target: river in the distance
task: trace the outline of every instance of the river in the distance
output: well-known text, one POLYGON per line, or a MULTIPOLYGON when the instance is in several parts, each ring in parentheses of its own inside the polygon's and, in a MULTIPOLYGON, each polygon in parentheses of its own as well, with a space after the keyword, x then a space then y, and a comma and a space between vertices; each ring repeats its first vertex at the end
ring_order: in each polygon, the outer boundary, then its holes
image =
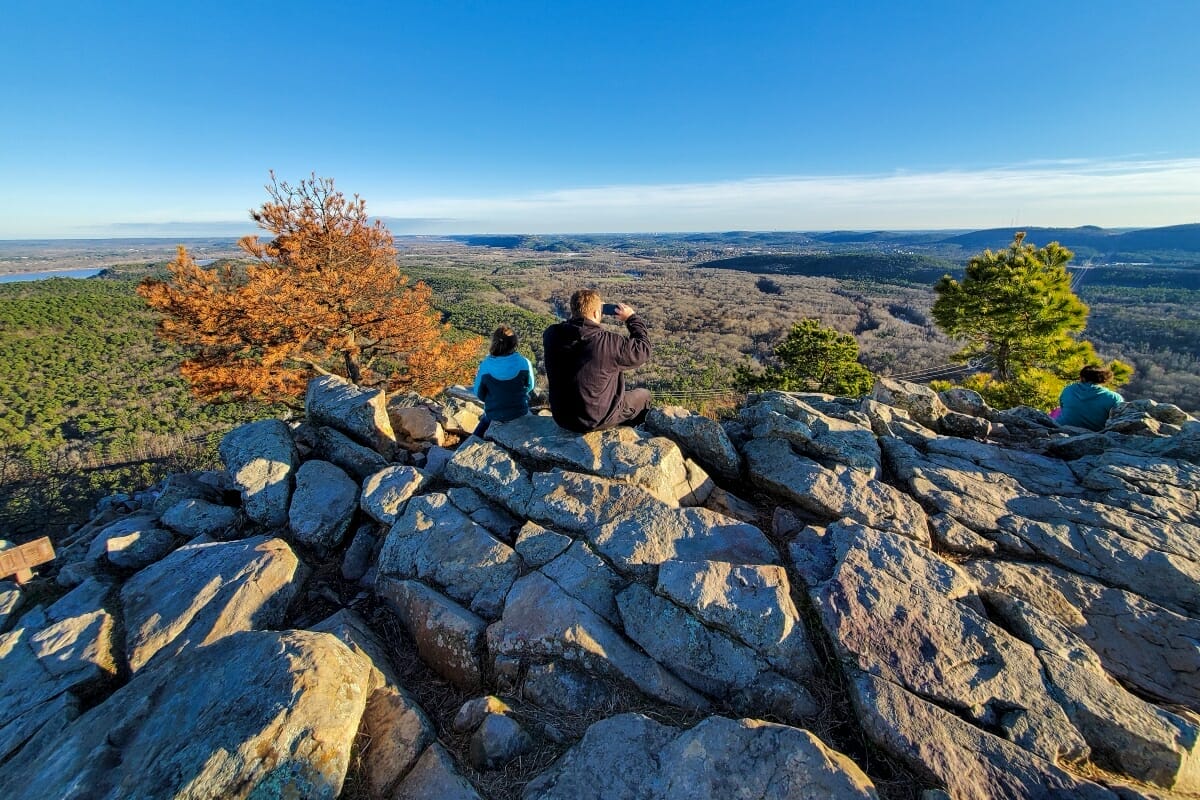
POLYGON ((17 273, 0 275, 0 283, 7 283, 36 281, 57 278, 87 278, 92 277, 102 272, 104 268, 87 268, 85 269, 57 270, 51 271, 17 273))

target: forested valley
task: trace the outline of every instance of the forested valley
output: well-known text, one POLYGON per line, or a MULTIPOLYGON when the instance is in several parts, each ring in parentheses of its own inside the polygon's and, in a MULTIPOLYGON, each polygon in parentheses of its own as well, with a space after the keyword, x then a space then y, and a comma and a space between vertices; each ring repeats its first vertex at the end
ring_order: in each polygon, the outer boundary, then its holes
MULTIPOLYGON (((650 386, 661 399, 718 415, 739 399, 733 388, 736 367, 766 359, 794 322, 809 316, 857 339, 863 364, 874 373, 924 381, 962 377, 967 371, 950 358, 960 347, 931 321, 932 283, 945 272, 962 271, 962 251, 914 239, 898 242, 881 235, 820 242, 773 233, 676 236, 398 238, 399 267, 411 280, 428 282, 444 319, 457 330, 486 335, 501 322, 515 328, 530 359, 541 360, 541 330, 566 310, 572 290, 594 286, 609 300, 629 303, 648 321, 655 346, 652 362, 630 375, 630 383, 650 386)), ((165 258, 145 264, 111 264, 99 278, 0 284, 0 523, 4 538, 24 539, 68 525, 106 493, 148 485, 173 470, 215 465, 215 444, 222 433, 243 420, 289 414, 287 407, 246 403, 206 405, 194 400, 177 370, 183 356, 154 337, 155 316, 134 292, 139 279, 164 273, 165 258)), ((1121 390, 1125 396, 1173 403, 1195 413, 1200 407, 1200 253, 1192 261, 1175 251, 1168 265, 1074 265, 1075 291, 1092 308, 1086 334, 1104 358, 1121 358, 1137 368, 1132 382, 1121 390)), ((91 263, 65 252, 53 267, 88 267, 91 263)), ((218 255, 232 243, 209 243, 218 255)))

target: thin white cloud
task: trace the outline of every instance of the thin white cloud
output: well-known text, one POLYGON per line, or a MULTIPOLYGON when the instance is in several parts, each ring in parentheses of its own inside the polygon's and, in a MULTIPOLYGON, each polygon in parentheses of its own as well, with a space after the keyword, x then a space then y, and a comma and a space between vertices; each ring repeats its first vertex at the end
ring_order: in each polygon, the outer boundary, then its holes
POLYGON ((853 175, 776 177, 688 184, 626 185, 568 189, 522 195, 491 197, 428 197, 373 204, 373 212, 386 216, 441 218, 429 232, 538 232, 766 230, 985 228, 1011 225, 1144 227, 1200 221, 1200 157, 1196 159, 1044 162, 1004 168, 853 175))

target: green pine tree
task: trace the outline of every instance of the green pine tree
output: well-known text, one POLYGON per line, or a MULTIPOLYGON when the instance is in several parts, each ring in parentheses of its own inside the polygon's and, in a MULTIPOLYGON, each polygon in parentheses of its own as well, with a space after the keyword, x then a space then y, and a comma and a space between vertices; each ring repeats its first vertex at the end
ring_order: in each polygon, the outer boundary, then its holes
MULTIPOLYGON (((977 361, 987 370, 963 383, 980 392, 989 403, 1001 407, 1024 404, 1046 409, 1053 408, 1064 384, 1076 378, 1081 367, 1098 360, 1092 343, 1075 337, 1086 328, 1088 308, 1073 292, 1066 266, 1074 254, 1056 242, 1040 248, 1024 243, 1024 232, 1018 232, 1009 248, 998 252, 986 251, 970 259, 962 282, 945 275, 934 288, 937 298, 931 311, 936 322, 947 334, 967 341, 966 347, 953 357, 962 363, 977 361)), ((1133 370, 1127 365, 1115 360, 1111 365, 1118 385, 1127 381, 1133 370)))
POLYGON ((875 380, 867 369, 857 362, 859 348, 853 337, 822 326, 817 319, 806 318, 794 324, 787 336, 773 351, 776 363, 760 373, 746 367, 739 367, 735 376, 735 384, 740 391, 762 391, 771 389, 800 392, 821 392, 843 396, 860 396, 870 391, 875 380))

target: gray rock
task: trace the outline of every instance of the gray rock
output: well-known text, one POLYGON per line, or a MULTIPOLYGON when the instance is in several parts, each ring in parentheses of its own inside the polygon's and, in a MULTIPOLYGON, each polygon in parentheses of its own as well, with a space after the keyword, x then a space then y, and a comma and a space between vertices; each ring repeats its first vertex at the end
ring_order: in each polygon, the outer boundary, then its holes
POLYGON ((492 695, 488 695, 470 700, 461 706, 451 726, 454 731, 460 733, 470 733, 476 730, 489 714, 505 715, 512 710, 509 705, 499 697, 492 695))
POLYGON ((486 621, 421 583, 382 577, 376 583, 376 593, 395 614, 405 629, 414 640, 421 659, 440 675, 464 690, 478 690, 482 685, 482 665, 486 621))
POLYGON ((469 746, 469 758, 472 766, 479 770, 494 770, 502 767, 531 749, 535 742, 515 719, 507 715, 492 713, 486 716, 471 738, 469 746))
POLYGON ((529 663, 540 663, 550 658, 566 659, 595 674, 624 681, 645 694, 671 704, 692 709, 705 709, 707 701, 637 649, 606 621, 580 601, 566 594, 558 585, 537 571, 517 580, 510 593, 501 620, 488 627, 487 634, 488 651, 492 657, 513 656, 529 663))
POLYGON ((387 459, 379 452, 356 442, 348 436, 331 427, 323 426, 316 426, 314 432, 314 457, 334 464, 359 482, 387 467, 387 459))
POLYGON ((422 406, 397 406, 389 404, 388 413, 392 426, 402 438, 410 441, 431 443, 440 447, 445 443, 445 432, 438 420, 438 416, 430 409, 422 406))
POLYGON ((307 572, 283 540, 258 537, 234 542, 184 546, 130 578, 121 590, 126 636, 126 651, 132 672, 142 670, 152 659, 169 660, 188 650, 212 643, 235 632, 280 625, 307 572))
POLYGON ((709 717, 688 731, 680 731, 636 714, 623 714, 592 724, 584 738, 549 770, 527 785, 524 800, 589 800, 603 798, 638 798, 642 800, 683 800, 687 798, 745 798, 753 800, 772 798, 877 798, 872 782, 849 758, 827 747, 808 731, 756 720, 709 717))
POLYGON ((426 749, 417 764, 399 784, 391 800, 429 800, 434 797, 440 800, 481 800, 480 796, 466 779, 461 776, 449 755, 441 745, 435 742, 426 749))
POLYGON ((646 580, 652 579, 657 566, 667 560, 701 560, 724 561, 741 564, 765 564, 778 562, 778 553, 756 526, 722 516, 703 508, 673 508, 659 503, 640 507, 627 516, 585 531, 593 547, 623 574, 646 580))
POLYGON ((619 693, 613 684, 562 662, 553 661, 545 664, 533 664, 528 667, 522 690, 522 697, 539 706, 580 715, 587 713, 596 708, 616 707, 619 693))
POLYGON ((861 724, 868 737, 881 749, 905 762, 917 775, 945 787, 950 795, 958 800, 992 800, 997 797, 1018 800, 1116 800, 1116 795, 1093 783, 1072 776, 1048 761, 1030 753, 1010 742, 985 732, 943 709, 885 680, 855 671, 851 681, 851 696, 861 724))
POLYGON ((781 392, 768 392, 758 395, 740 411, 739 419, 745 426, 750 436, 757 439, 774 438, 787 441, 800 451, 819 461, 840 464, 863 471, 871 478, 878 478, 881 458, 879 446, 867 420, 849 420, 845 411, 839 418, 822 413, 799 396, 781 392))
POLYGON ((747 645, 779 671, 798 679, 810 677, 815 660, 803 623, 790 596, 791 587, 784 568, 771 565, 737 565, 726 562, 702 561, 666 561, 660 566, 656 592, 682 606, 707 625, 725 632, 747 645))
POLYGON ((947 408, 954 412, 966 415, 987 418, 991 410, 980 394, 972 390, 956 387, 938 393, 938 397, 947 408))
POLYGON ((704 507, 719 514, 756 525, 761 515, 760 509, 755 505, 720 487, 715 487, 704 503, 704 507))
POLYGON ((0 761, 20 747, 41 728, 75 712, 74 699, 62 697, 66 694, 99 690, 115 676, 118 667, 114 637, 114 617, 104 608, 112 587, 90 578, 46 609, 36 605, 17 620, 10 631, 0 636, 0 738, 0 761))
POLYGON ((541 568, 541 572, 574 598, 580 600, 598 614, 612 624, 619 624, 620 619, 614 597, 628 581, 623 580, 598 556, 584 542, 576 541, 566 550, 541 568))
POLYGON ((390 458, 396 450, 396 439, 388 413, 386 398, 382 390, 366 390, 334 375, 322 375, 310 380, 306 390, 305 409, 308 420, 315 425, 329 426, 347 435, 354 440, 375 450, 386 458, 390 458))
MULTIPOLYGON (((770 666, 749 648, 716 631, 706 628, 700 621, 669 601, 659 597, 641 584, 633 584, 619 594, 617 600, 626 633, 653 658, 679 676, 691 686, 712 696, 760 707, 745 709, 745 713, 768 713, 778 709, 761 706, 759 687, 770 677, 770 666)), ((819 708, 809 693, 798 684, 791 684, 792 704, 802 716, 814 715, 819 708)), ((781 680, 771 679, 769 684, 779 685, 781 680)))
POLYGON ((126 535, 109 537, 106 542, 106 557, 109 563, 119 568, 133 571, 141 569, 162 558, 174 549, 176 542, 175 536, 168 531, 156 528, 151 528, 126 535))
POLYGON ((518 533, 514 548, 521 556, 524 562, 532 567, 539 567, 553 559, 569 547, 573 540, 568 536, 555 532, 530 521, 524 524, 518 533))
POLYGON ((222 492, 210 482, 211 478, 202 473, 172 474, 165 479, 152 507, 154 514, 161 515, 180 501, 185 499, 202 500, 209 503, 220 504, 222 499, 222 492))
POLYGON ((929 526, 933 539, 941 549, 948 552, 966 555, 991 555, 998 551, 999 545, 994 541, 979 535, 959 523, 952 517, 946 514, 938 514, 929 516, 929 526))
POLYGON ((922 509, 912 498, 886 484, 868 477, 860 471, 840 465, 827 469, 811 459, 795 454, 787 442, 779 439, 764 439, 748 442, 743 449, 750 477, 760 487, 815 514, 831 520, 850 518, 872 527, 892 531, 928 544, 929 535, 922 509))
POLYGON ((88 797, 275 797, 336 798, 340 793, 366 699, 367 676, 356 657, 331 636, 300 631, 239 633, 162 663, 161 668, 141 672, 112 696, 74 721, 36 753, 27 748, 6 765, 0 784, 0 795, 16 799, 73 796, 84 786, 88 797), (189 720, 204 720, 204 725, 180 724, 189 720), (226 675, 224 680, 204 679, 213 675, 226 675))
POLYGON ((528 473, 505 450, 490 442, 473 437, 461 445, 447 464, 444 473, 447 480, 474 488, 487 497, 519 515, 526 514, 533 489, 528 473))
POLYGON ((203 499, 185 498, 168 508, 162 515, 162 524, 190 539, 200 536, 208 536, 219 539, 226 538, 228 532, 238 526, 241 518, 237 509, 211 502, 203 499))
POLYGON ((938 419, 938 429, 940 433, 950 436, 959 437, 966 439, 986 439, 991 431, 991 425, 987 420, 980 417, 949 411, 938 419))
POLYGON ((343 578, 349 581, 358 581, 366 574, 379 541, 375 533, 374 526, 369 524, 364 524, 358 528, 343 558, 341 573, 343 578))
POLYGON ((251 520, 270 528, 283 527, 286 523, 295 471, 300 461, 288 426, 278 419, 269 419, 243 425, 233 430, 223 438, 219 448, 221 459, 235 487, 241 492, 244 511, 251 520))
POLYGON ((428 478, 442 477, 446 465, 453 456, 454 451, 442 447, 434 446, 425 451, 424 455, 425 461, 422 468, 428 478))
POLYGON ((439 422, 447 432, 464 437, 469 436, 477 427, 484 410, 477 398, 472 399, 447 393, 445 401, 440 410, 439 422))
POLYGON ((638 510, 647 507, 670 507, 641 488, 598 477, 553 469, 550 473, 535 473, 532 477, 533 491, 528 514, 529 518, 554 528, 577 533, 626 517, 638 510))
POLYGON ((652 433, 670 438, 688 455, 696 459, 707 470, 727 480, 736 480, 741 471, 741 457, 725 432, 718 422, 678 406, 653 407, 646 416, 644 427, 652 433))
POLYGON ((148 538, 156 539, 162 532, 158 525, 158 520, 148 512, 136 512, 117 519, 106 525, 92 538, 87 551, 87 560, 98 563, 106 560, 109 539, 121 539, 134 540, 144 533, 148 534, 148 538))
POLYGON ((320 555, 328 554, 340 546, 351 524, 358 501, 359 488, 357 483, 338 467, 328 462, 311 460, 304 463, 297 472, 295 488, 289 510, 289 527, 294 540, 313 549, 320 555))
POLYGON ((938 426, 938 420, 947 413, 947 409, 938 394, 924 385, 877 376, 871 395, 876 401, 905 410, 916 421, 928 428, 936 430, 938 426))
POLYGON ((14 581, 0 581, 0 634, 8 629, 9 622, 16 619, 16 613, 20 608, 23 598, 20 588, 14 581))
POLYGON ((363 511, 376 521, 391 526, 402 513, 407 501, 423 487, 426 482, 426 476, 422 471, 410 466, 390 466, 368 476, 363 483, 360 504, 363 511))
POLYGON ((418 578, 430 582, 456 600, 468 604, 473 611, 489 619, 495 619, 503 606, 504 598, 520 570, 520 559, 516 552, 493 536, 451 504, 445 494, 429 494, 409 500, 405 513, 390 529, 380 553, 378 567, 380 575, 402 578, 418 578))

